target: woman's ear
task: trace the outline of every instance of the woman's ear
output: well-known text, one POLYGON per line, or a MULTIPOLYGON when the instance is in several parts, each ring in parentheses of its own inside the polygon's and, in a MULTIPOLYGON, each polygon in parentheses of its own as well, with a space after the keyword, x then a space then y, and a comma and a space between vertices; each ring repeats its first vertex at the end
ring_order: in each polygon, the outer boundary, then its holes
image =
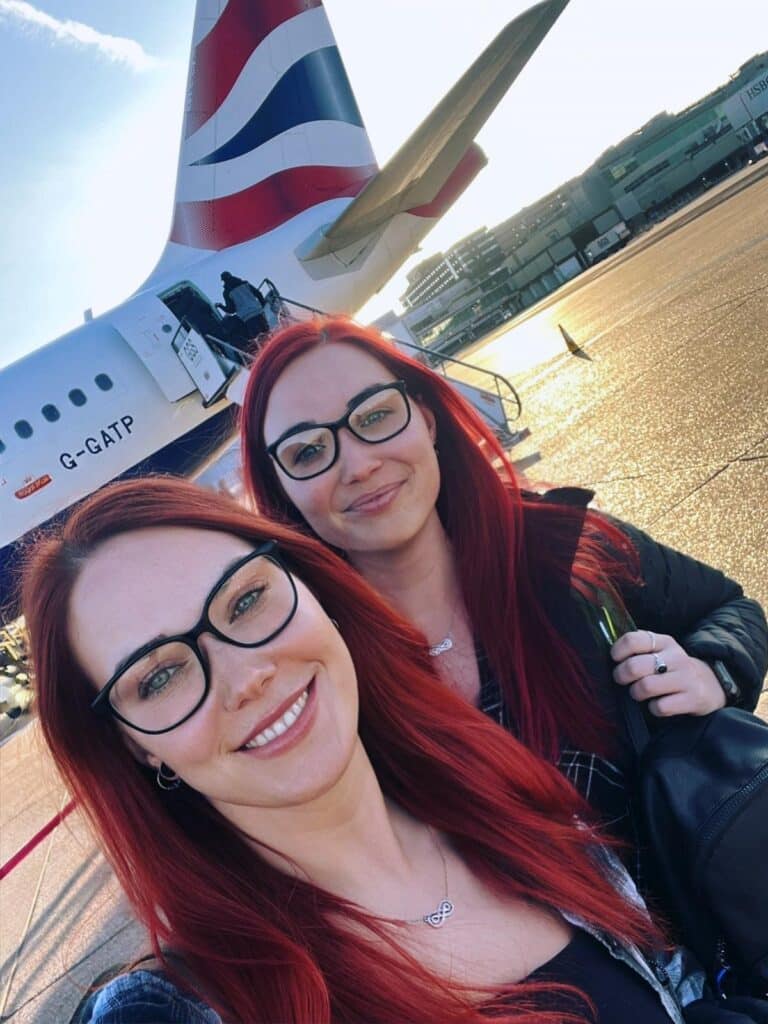
POLYGON ((121 729, 123 736, 123 740, 131 755, 142 765, 150 767, 156 770, 160 768, 161 759, 154 755, 147 752, 127 731, 121 729))
POLYGON ((437 438, 436 419, 434 414, 428 406, 419 399, 417 399, 416 402, 426 422, 432 443, 435 444, 437 438))

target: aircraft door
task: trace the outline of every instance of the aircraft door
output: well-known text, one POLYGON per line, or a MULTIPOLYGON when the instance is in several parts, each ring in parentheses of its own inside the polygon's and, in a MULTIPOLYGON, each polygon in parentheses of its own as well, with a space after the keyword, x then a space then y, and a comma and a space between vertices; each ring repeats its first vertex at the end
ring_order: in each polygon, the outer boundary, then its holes
POLYGON ((112 312, 109 320, 140 359, 161 389, 167 400, 175 402, 197 390, 195 383, 186 370, 172 344, 180 326, 179 321, 165 304, 153 294, 142 294, 112 312))
POLYGON ((180 326, 171 344, 181 363, 203 398, 203 406, 207 407, 213 404, 223 396, 230 381, 239 369, 231 362, 226 370, 210 346, 197 331, 184 321, 180 326))

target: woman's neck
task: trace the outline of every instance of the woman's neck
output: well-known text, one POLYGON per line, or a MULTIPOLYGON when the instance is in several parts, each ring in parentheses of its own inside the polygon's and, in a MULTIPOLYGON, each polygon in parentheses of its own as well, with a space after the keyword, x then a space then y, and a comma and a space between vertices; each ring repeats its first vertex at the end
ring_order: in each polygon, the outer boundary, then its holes
POLYGON ((439 641, 450 628, 449 618, 456 611, 461 599, 461 591, 450 541, 435 510, 420 532, 405 545, 395 550, 349 553, 350 560, 363 577, 405 617, 423 631, 431 643, 439 641))
MULTIPOLYGON (((363 747, 359 742, 351 761, 342 778, 328 791, 298 806, 275 808, 220 807, 223 813, 239 828, 258 842, 259 854, 280 870, 309 880, 314 884, 377 914, 394 917, 406 916, 415 904, 417 916, 421 912, 419 901, 421 890, 432 878, 437 851, 431 835, 425 826, 385 799, 363 747)), ((438 871, 427 899, 439 898, 440 877, 438 871)))

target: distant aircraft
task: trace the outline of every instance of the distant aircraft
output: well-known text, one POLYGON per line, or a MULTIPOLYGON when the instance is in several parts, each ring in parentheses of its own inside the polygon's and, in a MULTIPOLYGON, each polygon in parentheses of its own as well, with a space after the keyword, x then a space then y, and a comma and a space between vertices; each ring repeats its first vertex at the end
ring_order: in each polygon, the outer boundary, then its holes
POLYGON ((207 338, 225 338, 226 323, 217 308, 223 270, 254 283, 270 278, 280 293, 312 307, 353 313, 386 282, 486 162, 474 138, 569 0, 544 0, 511 22, 487 48, 382 170, 378 168, 321 0, 197 0, 171 236, 155 268, 139 291, 121 304, 0 371, 0 608, 11 614, 13 571, 25 536, 107 482, 122 475, 158 471, 189 475, 226 444, 234 432, 236 408, 227 396, 239 367, 217 355, 207 338))

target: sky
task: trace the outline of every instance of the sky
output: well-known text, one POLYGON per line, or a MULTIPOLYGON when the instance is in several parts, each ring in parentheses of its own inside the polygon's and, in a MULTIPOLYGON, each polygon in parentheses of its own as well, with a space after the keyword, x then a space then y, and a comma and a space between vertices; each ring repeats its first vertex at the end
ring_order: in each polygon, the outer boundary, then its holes
MULTIPOLYGON (((0 367, 81 323, 86 307, 98 315, 130 296, 151 271, 164 245, 170 223, 195 0, 132 0, 131 4, 90 0, 0 0, 0 240, 0 367)), ((363 309, 362 318, 372 318, 397 304, 410 266, 483 225, 491 227, 586 168, 601 153, 662 110, 677 111, 720 84, 754 53, 768 49, 768 20, 762 0, 573 0, 478 136, 490 163, 425 239, 421 249, 363 309)), ((505 23, 529 5, 526 0, 325 0, 325 5, 379 164, 392 155, 505 23)))

